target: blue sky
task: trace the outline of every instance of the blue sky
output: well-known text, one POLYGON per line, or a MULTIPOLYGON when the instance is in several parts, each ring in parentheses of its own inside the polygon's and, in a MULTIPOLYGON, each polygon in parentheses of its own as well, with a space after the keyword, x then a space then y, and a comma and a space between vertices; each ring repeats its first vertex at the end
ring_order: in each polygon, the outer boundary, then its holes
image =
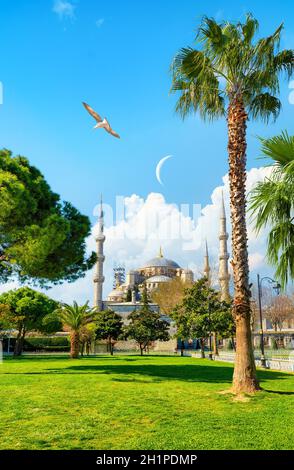
MULTIPOLYGON (((269 34, 280 22, 285 21, 285 31, 282 47, 294 47, 294 20, 290 1, 277 2, 271 1, 248 2, 216 1, 205 2, 188 0, 180 2, 172 0, 149 1, 115 0, 107 3, 94 0, 70 1, 73 8, 69 10, 69 2, 61 2, 65 8, 58 16, 53 0, 0 0, 0 25, 1 55, 0 78, 4 86, 4 103, 0 108, 1 146, 25 155, 43 171, 53 188, 85 213, 92 217, 93 207, 102 191, 107 202, 112 204, 116 195, 138 194, 144 197, 151 192, 162 192, 168 202, 207 203, 212 190, 221 182, 221 177, 227 172, 226 151, 226 124, 224 120, 212 124, 202 123, 196 115, 183 123, 174 113, 175 98, 169 95, 170 78, 169 65, 178 48, 193 43, 194 32, 203 14, 229 19, 241 19, 245 12, 252 11, 261 23, 261 34, 269 34), (91 119, 80 104, 82 100, 89 102, 101 114, 108 117, 112 125, 123 136, 120 142, 101 131, 93 132, 91 119), (175 158, 167 163, 162 174, 165 186, 161 187, 155 179, 155 167, 159 159, 171 153, 175 158)), ((249 124, 248 167, 257 166, 258 146, 254 135, 272 135, 283 129, 293 130, 293 107, 288 102, 288 83, 282 89, 283 112, 276 125, 249 124)))

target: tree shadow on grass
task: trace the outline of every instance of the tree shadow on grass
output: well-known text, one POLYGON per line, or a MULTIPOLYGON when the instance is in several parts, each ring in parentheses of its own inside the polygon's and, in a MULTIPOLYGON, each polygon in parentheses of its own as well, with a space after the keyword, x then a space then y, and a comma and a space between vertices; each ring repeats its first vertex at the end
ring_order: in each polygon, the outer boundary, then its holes
MULTIPOLYGON (((100 364, 96 365, 83 363, 82 361, 60 369, 47 368, 42 371, 17 373, 9 372, 7 374, 16 375, 50 375, 54 374, 59 375, 114 375, 110 380, 122 382, 136 382, 145 383, 178 380, 186 382, 221 383, 225 384, 232 382, 233 370, 233 366, 221 366, 214 364, 206 365, 205 362, 201 365, 197 364, 166 364, 162 365, 141 363, 134 359, 129 358, 127 365, 124 358, 124 363, 112 364, 107 361, 105 364, 100 364)), ((288 379, 289 375, 275 371, 258 371, 258 377, 261 381, 288 379)), ((281 392, 269 391, 270 393, 291 394, 291 392, 281 392)))
MULTIPOLYGON (((143 361, 141 357, 135 355, 131 357, 121 356, 112 357, 108 355, 105 355, 72 361, 66 357, 56 356, 27 356, 22 358, 21 361, 32 359, 42 360, 43 364, 47 361, 68 361, 69 366, 57 368, 46 368, 40 371, 4 372, 5 375, 105 375, 112 376, 111 381, 124 382, 156 383, 168 380, 178 380, 186 382, 202 383, 221 383, 226 384, 232 382, 233 370, 233 365, 224 365, 217 362, 209 362, 204 360, 202 364, 190 362, 190 364, 177 362, 173 362, 174 357, 168 356, 170 359, 170 363, 162 364, 150 364, 149 361, 156 359, 157 356, 144 356, 143 361), (91 359, 100 359, 104 362, 100 364, 95 364, 91 363, 91 359)), ((271 380, 284 380, 290 378, 289 374, 278 371, 268 371, 258 370, 258 377, 261 382, 271 380)), ((294 395, 294 392, 263 390, 266 392, 274 394, 287 395, 294 395)))
POLYGON ((263 388, 262 390, 265 392, 272 394, 283 395, 294 395, 294 392, 288 391, 284 391, 268 390, 263 388))

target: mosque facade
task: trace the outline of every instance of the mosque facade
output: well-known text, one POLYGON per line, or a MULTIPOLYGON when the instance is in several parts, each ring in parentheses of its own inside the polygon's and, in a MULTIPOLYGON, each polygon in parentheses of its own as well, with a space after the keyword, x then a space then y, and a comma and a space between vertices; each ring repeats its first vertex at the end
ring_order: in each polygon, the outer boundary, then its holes
MULTIPOLYGON (((165 257, 161 248, 157 256, 148 261, 142 266, 127 273, 126 278, 122 280, 121 276, 116 276, 114 288, 109 294, 106 300, 103 300, 103 285, 105 280, 103 272, 103 268, 105 260, 104 251, 105 236, 104 231, 104 218, 102 200, 101 203, 98 224, 98 232, 96 239, 97 261, 94 278, 94 305, 101 310, 106 309, 111 309, 117 312, 125 319, 133 311, 141 307, 141 293, 145 284, 150 294, 161 285, 177 278, 181 279, 185 283, 194 283, 194 275, 191 270, 182 268, 177 262, 165 257)), ((220 209, 219 256, 219 271, 218 275, 221 300, 228 300, 230 296, 229 288, 230 278, 229 270, 228 235, 226 228, 226 215, 223 195, 220 209)), ((209 260, 207 242, 204 260, 203 274, 210 280, 211 276, 211 270, 209 260)), ((155 304, 150 304, 150 308, 159 312, 159 306, 155 304)))

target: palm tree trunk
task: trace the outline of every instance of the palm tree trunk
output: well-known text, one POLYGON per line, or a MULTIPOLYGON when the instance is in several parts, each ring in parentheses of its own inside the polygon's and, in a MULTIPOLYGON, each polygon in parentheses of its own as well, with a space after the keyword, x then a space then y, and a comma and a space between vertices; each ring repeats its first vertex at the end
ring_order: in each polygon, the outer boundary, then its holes
POLYGON ((229 159, 229 173, 232 231, 232 239, 234 287, 235 292, 234 301, 234 312, 236 324, 236 356, 233 383, 233 392, 237 393, 248 392, 250 393, 259 390, 253 351, 250 324, 250 304, 249 271, 247 241, 246 214, 246 152, 247 148, 246 139, 247 117, 242 97, 239 95, 231 99, 228 111, 228 125, 229 141, 228 145, 229 159))
POLYGON ((72 331, 70 339, 71 344, 70 353, 70 357, 73 359, 77 359, 79 356, 79 349, 80 345, 79 338, 79 332, 77 331, 72 331))

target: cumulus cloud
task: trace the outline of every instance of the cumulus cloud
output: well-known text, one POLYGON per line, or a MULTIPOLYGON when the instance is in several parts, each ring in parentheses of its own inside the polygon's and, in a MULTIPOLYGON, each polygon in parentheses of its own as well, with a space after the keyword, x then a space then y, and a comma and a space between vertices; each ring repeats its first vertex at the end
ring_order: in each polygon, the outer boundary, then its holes
POLYGON ((76 8, 74 4, 68 1, 64 0, 55 0, 53 6, 53 12, 57 14, 61 20, 64 19, 69 19, 73 20, 75 17, 75 10, 76 8))
MULTIPOLYGON (((179 206, 167 202, 162 194, 150 193, 145 199, 135 194, 124 198, 124 216, 120 215, 114 222, 111 208, 105 206, 105 233, 106 237, 105 248, 106 259, 104 268, 106 280, 104 287, 104 297, 112 290, 113 276, 113 266, 122 264, 127 270, 141 267, 149 259, 157 255, 161 245, 165 257, 173 259, 184 268, 188 267, 193 270, 196 276, 201 276, 203 271, 204 244, 207 239, 211 260, 211 264, 216 270, 218 266, 219 244, 219 220, 221 204, 223 193, 227 214, 227 229, 230 234, 231 228, 229 213, 229 184, 228 175, 224 175, 222 184, 211 193, 211 203, 202 208, 198 206, 190 207, 185 204, 179 206)), ((93 272, 89 272, 86 277, 72 284, 65 284, 53 288, 49 293, 55 298, 68 302, 75 300, 82 302, 93 299, 93 272)), ((253 274, 258 270, 269 273, 265 258, 267 231, 263 231, 257 236, 252 226, 248 220, 248 236, 250 268, 253 274)), ((248 172, 247 185, 247 191, 251 190, 257 182, 262 180, 271 173, 271 168, 253 168, 248 172)), ((95 236, 98 227, 94 225, 91 236, 87 242, 89 251, 95 250, 95 236)), ((229 250, 231 253, 231 245, 229 240, 229 250)))

